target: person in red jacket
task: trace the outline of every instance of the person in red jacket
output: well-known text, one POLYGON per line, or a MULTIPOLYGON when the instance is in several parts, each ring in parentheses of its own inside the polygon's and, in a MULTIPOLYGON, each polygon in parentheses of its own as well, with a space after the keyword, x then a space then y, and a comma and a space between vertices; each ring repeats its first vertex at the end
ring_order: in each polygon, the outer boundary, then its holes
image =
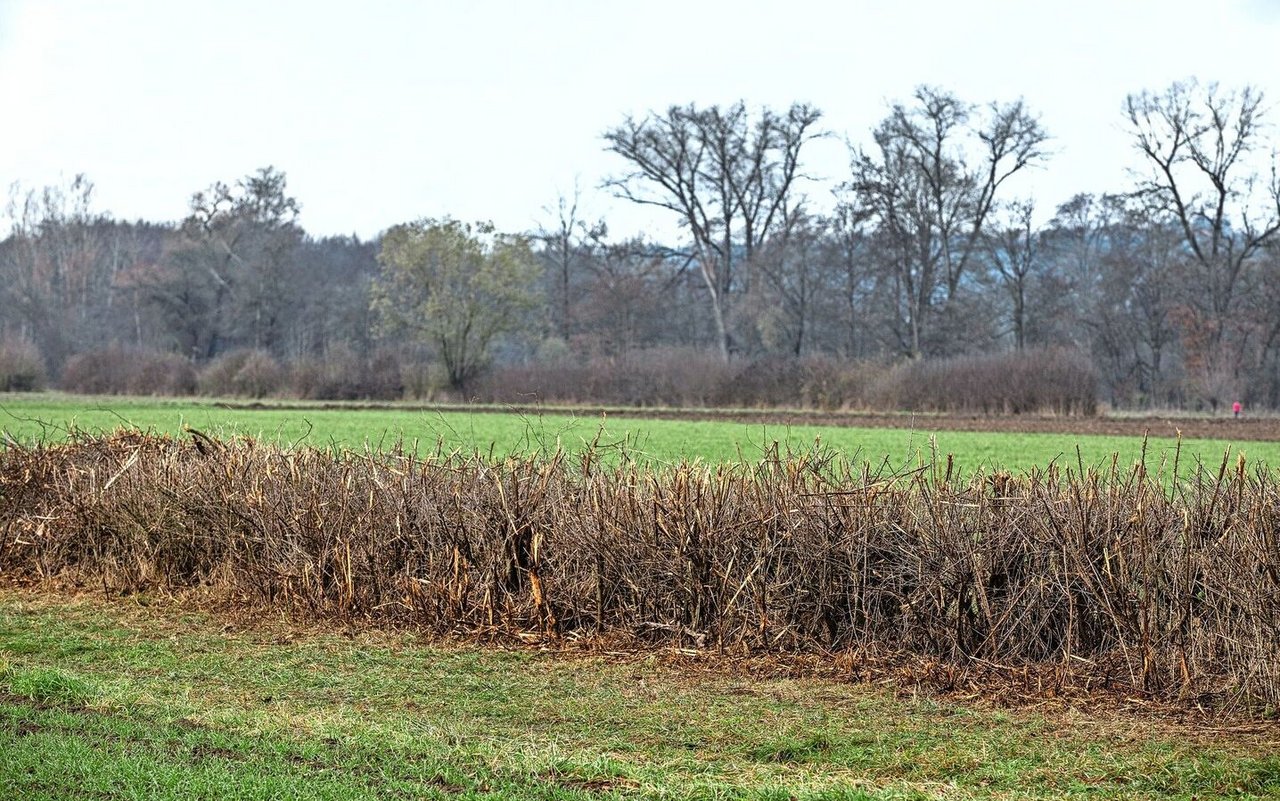
POLYGON ((1235 401, 1232 406, 1234 417, 1238 419, 1241 415, 1242 411, 1242 405, 1239 401, 1235 401))

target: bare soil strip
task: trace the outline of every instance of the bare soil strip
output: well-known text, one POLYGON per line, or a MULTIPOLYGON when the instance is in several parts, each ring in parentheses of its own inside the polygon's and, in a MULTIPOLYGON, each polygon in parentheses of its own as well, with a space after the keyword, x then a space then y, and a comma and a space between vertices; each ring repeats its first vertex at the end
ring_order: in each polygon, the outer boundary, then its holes
POLYGON ((719 422, 783 426, 794 425, 864 428, 888 428, 929 431, 1072 434, 1160 438, 1181 436, 1186 439, 1212 439, 1242 441, 1280 441, 1280 417, 1248 417, 1242 418, 1168 415, 1075 417, 1032 415, 971 415, 926 413, 796 410, 689 409, 580 406, 427 404, 351 403, 296 403, 220 402, 217 407, 241 410, 377 410, 413 412, 541 415, 719 422))

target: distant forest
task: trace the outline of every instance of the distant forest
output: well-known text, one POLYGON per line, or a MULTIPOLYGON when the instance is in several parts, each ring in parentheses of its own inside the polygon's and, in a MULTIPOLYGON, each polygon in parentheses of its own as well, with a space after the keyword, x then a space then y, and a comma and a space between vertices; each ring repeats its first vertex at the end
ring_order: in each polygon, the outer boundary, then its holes
POLYGON ((601 134, 618 167, 605 186, 617 196, 658 208, 679 226, 678 242, 612 238, 607 220, 585 218, 576 197, 560 197, 536 231, 502 232, 485 223, 447 219, 402 221, 371 240, 312 236, 301 228, 285 174, 272 166, 195 192, 181 222, 122 221, 96 209, 88 177, 45 188, 11 187, 0 257, 0 390, 58 387, 82 392, 683 405, 853 407, 1092 413, 1100 403, 1125 408, 1280 407, 1280 182, 1276 168, 1277 137, 1259 90, 1186 82, 1129 96, 1117 121, 1129 131, 1139 168, 1109 195, 1079 195, 1050 211, 1015 192, 1019 172, 1053 168, 1050 134, 1025 102, 972 103, 930 86, 888 109, 867 146, 850 149, 848 173, 827 187, 805 179, 805 147, 830 132, 816 107, 680 106, 624 119, 601 134), (834 210, 815 212, 809 198, 815 190, 835 192, 834 210))

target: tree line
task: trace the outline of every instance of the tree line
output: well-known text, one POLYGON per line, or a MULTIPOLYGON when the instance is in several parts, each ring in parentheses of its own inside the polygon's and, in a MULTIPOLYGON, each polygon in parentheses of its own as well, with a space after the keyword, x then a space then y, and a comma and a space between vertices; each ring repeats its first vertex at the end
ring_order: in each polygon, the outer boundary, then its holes
MULTIPOLYGON (((780 386, 761 402, 818 402, 798 386, 819 373, 870 386, 886 374, 950 376, 968 359, 1033 350, 1056 355, 1017 361, 1022 365, 1071 363, 1071 381, 1094 382, 1100 398, 1116 406, 1216 408, 1234 401, 1280 407, 1280 181, 1261 91, 1188 81, 1126 97, 1122 116, 1140 165, 1114 193, 1077 196, 1049 211, 1017 191, 1022 172, 1052 168, 1050 134, 1024 100, 975 104, 928 85, 888 109, 865 146, 850 146, 849 172, 833 186, 820 185, 804 173, 806 146, 827 135, 820 110, 799 102, 785 109, 690 104, 623 119, 602 134, 619 167, 604 185, 619 197, 658 209, 680 228, 675 241, 611 237, 608 221, 584 213, 578 194, 560 197, 537 231, 499 232, 490 224, 428 218, 394 225, 373 239, 311 236, 302 228, 285 173, 272 167, 194 193, 181 223, 124 222, 94 208, 92 182, 81 175, 63 185, 9 192, 7 237, 0 244, 0 386, 15 390, 50 383, 76 389, 357 397, 444 396, 512 400, 555 390, 566 399, 652 402, 602 381, 684 382, 678 402, 747 401, 688 389, 714 372, 735 386, 773 375, 780 386), (820 211, 809 194, 832 190, 834 208, 820 211), (913 366, 942 359, 954 366, 939 372, 913 366)), ((836 403, 878 402, 855 391, 836 403)))

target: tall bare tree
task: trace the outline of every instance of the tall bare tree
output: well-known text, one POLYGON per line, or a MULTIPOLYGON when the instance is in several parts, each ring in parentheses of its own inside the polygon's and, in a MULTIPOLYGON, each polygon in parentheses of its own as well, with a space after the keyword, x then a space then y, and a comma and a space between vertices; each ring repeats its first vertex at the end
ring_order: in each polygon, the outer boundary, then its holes
POLYGON ((584 219, 580 210, 581 191, 576 183, 571 197, 559 194, 555 209, 544 208, 544 212, 554 215, 554 222, 542 224, 534 235, 542 244, 540 256, 547 268, 549 309, 556 334, 566 343, 576 331, 575 318, 578 298, 582 291, 580 285, 586 262, 590 262, 594 245, 607 236, 607 226, 603 220, 590 224, 584 219))
POLYGON ((1023 350, 1026 345, 1028 289, 1035 269, 1040 266, 1039 236, 1033 225, 1034 203, 1028 200, 1011 203, 1007 210, 1007 219, 1002 220, 988 238, 988 256, 1001 285, 1008 294, 1011 310, 1011 324, 1016 350, 1023 350))
POLYGON ((1195 317, 1185 322, 1196 330, 1196 357, 1217 362, 1227 358, 1238 364, 1243 357, 1241 347, 1233 347, 1229 335, 1246 271, 1280 230, 1280 183, 1275 166, 1275 144, 1267 140, 1264 119, 1263 93, 1251 86, 1229 91, 1214 83, 1202 85, 1193 80, 1175 83, 1161 93, 1145 91, 1126 97, 1125 114, 1135 146, 1142 155, 1146 169, 1139 176, 1138 193, 1150 201, 1152 212, 1171 221, 1181 230, 1195 275, 1195 289, 1188 294, 1188 307, 1195 317), (1270 159, 1269 171, 1264 169, 1259 156, 1270 159))
POLYGON ((191 265, 207 271, 213 290, 210 319, 214 327, 202 357, 213 357, 225 346, 224 339, 278 353, 285 334, 285 321, 295 253, 305 236, 297 222, 299 203, 287 193, 286 174, 268 165, 231 185, 220 182, 191 196, 189 216, 182 226, 196 250, 186 255, 191 265))
POLYGON ((656 346, 686 344, 697 337, 689 327, 691 307, 684 289, 688 281, 688 256, 672 253, 670 249, 638 238, 617 242, 606 242, 605 231, 600 227, 584 244, 590 257, 583 262, 586 269, 582 289, 582 310, 578 317, 584 329, 583 345, 592 352, 612 357, 625 357, 629 352, 656 346))
POLYGON ((839 267, 828 260, 828 221, 810 214, 800 204, 794 209, 788 210, 779 231, 765 243, 760 252, 757 265, 759 276, 753 291, 758 298, 755 318, 756 330, 767 350, 785 350, 798 357, 804 354, 814 338, 814 319, 820 295, 828 286, 830 275, 839 267))
POLYGON ((1257 331, 1257 362, 1256 385, 1253 402, 1273 408, 1280 407, 1280 246, 1273 241, 1262 259, 1255 284, 1257 289, 1249 296, 1257 331))
POLYGON ((93 210, 94 184, 81 173, 67 183, 24 192, 14 184, 7 209, 11 233, 0 270, 4 280, 0 288, 0 328, 7 335, 34 342, 54 366, 72 352, 101 341, 104 334, 104 314, 109 311, 114 297, 114 281, 120 265, 118 231, 108 215, 93 210))
POLYGON ((852 152, 852 178, 845 186, 849 202, 874 229, 898 289, 901 347, 910 358, 924 356, 933 317, 954 300, 981 241, 982 233, 1000 191, 1011 176, 1044 159, 1047 134, 1022 101, 977 108, 940 89, 924 86, 917 88, 911 105, 896 104, 874 132, 875 147, 852 152))
POLYGON ((609 149, 630 163, 631 171, 608 182, 620 196, 641 204, 657 206, 675 214, 692 239, 693 254, 707 292, 721 356, 727 361, 731 351, 731 296, 749 289, 751 258, 780 222, 800 175, 800 157, 804 144, 821 135, 816 127, 822 112, 799 102, 781 113, 765 108, 754 118, 741 101, 730 107, 673 106, 664 114, 652 113, 641 119, 629 118, 603 135, 609 149))

